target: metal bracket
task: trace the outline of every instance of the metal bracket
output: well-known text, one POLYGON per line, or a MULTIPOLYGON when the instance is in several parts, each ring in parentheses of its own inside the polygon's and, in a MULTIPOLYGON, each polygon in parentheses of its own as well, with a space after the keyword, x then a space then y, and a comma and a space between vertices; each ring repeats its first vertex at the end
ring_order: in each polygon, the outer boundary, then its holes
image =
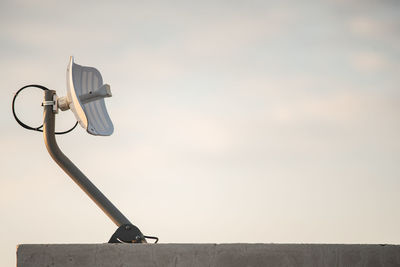
POLYGON ((58 112, 57 96, 55 93, 53 96, 53 100, 51 101, 44 101, 42 102, 42 106, 53 106, 53 113, 57 114, 58 112))
POLYGON ((135 226, 131 224, 122 224, 116 231, 112 236, 108 243, 147 243, 145 238, 138 228, 135 226))
POLYGON ((54 105, 54 101, 43 101, 42 106, 54 105))
MULTIPOLYGON (((137 227, 132 224, 102 193, 69 159, 59 148, 55 138, 55 115, 53 111, 56 106, 55 103, 56 102, 55 91, 49 90, 45 90, 45 101, 43 102, 44 110, 44 117, 43 132, 46 146, 49 153, 54 160, 81 188, 104 212, 119 227, 108 242, 111 243, 147 243, 146 238, 137 227)), ((148 237, 151 239, 156 239, 158 242, 158 238, 152 237, 148 237)))

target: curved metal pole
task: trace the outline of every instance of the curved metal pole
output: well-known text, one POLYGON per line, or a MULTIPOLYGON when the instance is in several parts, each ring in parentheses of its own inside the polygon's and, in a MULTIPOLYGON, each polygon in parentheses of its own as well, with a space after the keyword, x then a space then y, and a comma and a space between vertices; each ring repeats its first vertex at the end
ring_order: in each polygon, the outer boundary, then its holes
MULTIPOLYGON (((118 227, 127 224, 132 224, 103 194, 68 158, 63 153, 58 146, 55 137, 55 116, 52 105, 44 105, 44 114, 43 133, 46 146, 49 153, 53 159, 74 181, 103 211, 118 227)), ((53 97, 55 94, 55 90, 46 90, 44 101, 53 101, 53 97)))

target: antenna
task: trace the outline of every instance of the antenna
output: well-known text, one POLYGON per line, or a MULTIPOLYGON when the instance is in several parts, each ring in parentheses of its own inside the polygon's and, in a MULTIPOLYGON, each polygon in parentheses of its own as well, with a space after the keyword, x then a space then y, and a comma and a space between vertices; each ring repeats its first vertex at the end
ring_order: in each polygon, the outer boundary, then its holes
POLYGON ((89 133, 93 135, 110 136, 114 131, 113 125, 106 108, 104 98, 113 96, 112 95, 109 84, 103 84, 103 80, 99 71, 92 67, 82 66, 74 63, 74 59, 71 55, 67 70, 67 96, 58 99, 57 102, 61 110, 71 109, 80 125, 89 133))
POLYGON ((158 241, 158 237, 147 236, 143 235, 140 230, 127 219, 102 193, 59 148, 55 138, 55 134, 64 134, 73 130, 76 125, 68 131, 57 133, 55 130, 55 116, 60 108, 63 111, 70 109, 74 114, 80 125, 89 133, 93 135, 108 136, 113 133, 113 125, 109 116, 105 105, 104 98, 112 96, 109 84, 103 84, 102 76, 98 70, 92 67, 86 67, 74 63, 73 56, 70 59, 67 70, 67 96, 58 98, 55 91, 40 85, 27 85, 20 89, 15 95, 12 104, 13 114, 18 123, 23 127, 30 130, 43 131, 44 140, 48 151, 53 159, 103 211, 118 227, 108 243, 147 243, 146 238, 158 241), (36 127, 31 127, 23 123, 17 118, 14 105, 16 97, 20 92, 29 87, 35 87, 44 90, 44 121, 42 126, 36 127))

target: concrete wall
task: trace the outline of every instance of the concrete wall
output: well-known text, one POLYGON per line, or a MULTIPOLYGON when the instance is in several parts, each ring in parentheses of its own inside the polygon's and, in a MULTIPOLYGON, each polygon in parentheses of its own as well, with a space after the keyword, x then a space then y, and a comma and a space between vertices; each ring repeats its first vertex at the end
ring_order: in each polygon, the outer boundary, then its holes
POLYGON ((325 266, 329 267, 338 266, 400 267, 400 246, 390 245, 338 245, 316 244, 140 244, 136 245, 126 244, 71 244, 67 245, 19 245, 17 251, 17 267, 44 266, 89 266, 112 266, 167 267, 171 266, 180 267, 200 267, 204 266, 211 267, 219 266, 223 267, 270 266, 278 267, 305 266, 309 267, 316 266, 320 267, 325 266))

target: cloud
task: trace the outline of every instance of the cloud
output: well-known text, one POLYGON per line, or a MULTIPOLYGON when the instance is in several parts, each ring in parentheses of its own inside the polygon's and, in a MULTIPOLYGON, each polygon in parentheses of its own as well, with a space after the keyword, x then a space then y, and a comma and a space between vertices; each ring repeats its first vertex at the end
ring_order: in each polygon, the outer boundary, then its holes
POLYGON ((356 16, 352 18, 351 19, 349 23, 352 31, 352 32, 361 36, 364 36, 376 38, 380 35, 384 29, 385 31, 385 27, 383 27, 382 22, 377 20, 376 19, 364 16, 356 16))
POLYGON ((358 71, 372 73, 379 72, 392 67, 392 63, 381 53, 370 51, 360 51, 362 52, 357 52, 352 55, 350 59, 350 60, 352 67, 358 71))

